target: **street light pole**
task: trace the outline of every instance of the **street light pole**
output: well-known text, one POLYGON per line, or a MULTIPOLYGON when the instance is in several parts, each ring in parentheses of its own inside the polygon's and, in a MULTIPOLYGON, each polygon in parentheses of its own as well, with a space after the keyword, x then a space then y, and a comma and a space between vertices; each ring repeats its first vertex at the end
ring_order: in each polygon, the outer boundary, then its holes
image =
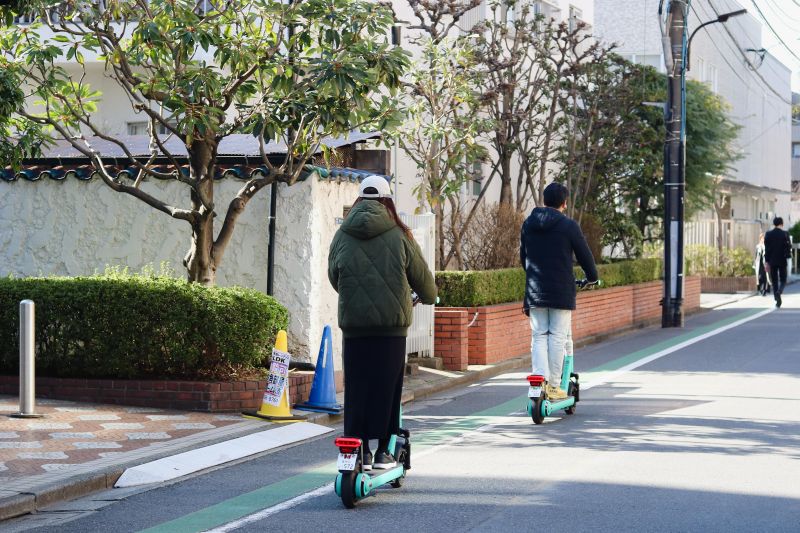
MULTIPOLYGON (((684 319, 682 307, 684 288, 684 209, 685 187, 685 128, 686 120, 685 99, 686 95, 685 78, 689 60, 689 48, 692 39, 701 28, 713 23, 724 23, 730 18, 747 13, 744 9, 720 15, 715 19, 702 24, 687 38, 687 20, 690 0, 670 0, 667 7, 667 25, 664 37, 664 49, 668 80, 668 102, 665 110, 666 134, 664 166, 664 293, 662 301, 662 328, 683 327, 684 319)), ((663 14, 660 6, 659 15, 663 14)))
POLYGON ((684 134, 685 114, 685 54, 687 42, 686 29, 688 2, 684 0, 670 0, 668 7, 668 27, 669 45, 670 61, 664 61, 670 66, 667 70, 668 82, 668 100, 665 119, 667 132, 665 147, 664 182, 665 191, 664 210, 664 294, 662 302, 662 327, 683 327, 683 236, 685 173, 685 138, 684 134))
POLYGON ((691 70, 691 59, 690 61, 691 44, 693 39, 700 29, 712 24, 719 23, 725 23, 730 18, 742 15, 747 13, 747 9, 742 9, 720 15, 715 19, 707 21, 698 26, 690 35, 687 46, 686 59, 686 71, 691 70))

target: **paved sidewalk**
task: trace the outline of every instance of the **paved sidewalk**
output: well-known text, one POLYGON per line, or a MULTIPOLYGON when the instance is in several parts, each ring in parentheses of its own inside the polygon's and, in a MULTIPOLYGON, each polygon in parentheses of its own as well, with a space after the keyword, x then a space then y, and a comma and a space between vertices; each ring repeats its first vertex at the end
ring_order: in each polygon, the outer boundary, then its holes
MULTIPOLYGON (((127 468, 165 457, 276 427, 265 421, 247 419, 236 414, 218 414, 82 403, 56 400, 37 400, 37 412, 46 416, 38 419, 17 419, 6 416, 18 411, 18 398, 0 395, 0 520, 32 512, 52 504, 111 487, 127 468)), ((529 355, 493 365, 472 366, 464 373, 423 368, 405 379, 403 403, 420 399, 445 389, 475 382, 529 364, 529 355)), ((341 416, 296 411, 308 416, 308 421, 325 425, 341 422, 341 416)))

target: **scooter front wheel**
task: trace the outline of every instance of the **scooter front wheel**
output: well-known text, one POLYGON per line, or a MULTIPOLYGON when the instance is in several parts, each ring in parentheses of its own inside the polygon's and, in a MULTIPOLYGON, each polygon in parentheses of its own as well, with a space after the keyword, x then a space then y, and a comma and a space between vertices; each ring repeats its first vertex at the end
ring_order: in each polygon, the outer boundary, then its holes
MULTIPOLYGON (((405 476, 405 469, 403 474, 389 483, 392 488, 398 488, 402 487, 405 476)), ((404 465, 406 457, 406 453, 404 449, 398 454, 397 461, 397 465, 404 465)))
POLYGON ((356 482, 358 473, 356 468, 356 470, 344 473, 341 474, 341 498, 343 503, 346 508, 350 509, 354 508, 357 500, 356 493, 356 482))

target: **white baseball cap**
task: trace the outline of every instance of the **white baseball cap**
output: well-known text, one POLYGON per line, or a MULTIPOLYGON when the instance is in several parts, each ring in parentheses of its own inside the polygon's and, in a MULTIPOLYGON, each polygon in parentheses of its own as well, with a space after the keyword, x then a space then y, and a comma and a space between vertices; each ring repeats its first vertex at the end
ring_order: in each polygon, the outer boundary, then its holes
POLYGON ((359 189, 359 197, 364 198, 382 198, 391 197, 391 190, 388 182, 385 177, 377 175, 371 175, 362 180, 359 189), (377 193, 369 193, 363 192, 369 188, 377 189, 377 193))

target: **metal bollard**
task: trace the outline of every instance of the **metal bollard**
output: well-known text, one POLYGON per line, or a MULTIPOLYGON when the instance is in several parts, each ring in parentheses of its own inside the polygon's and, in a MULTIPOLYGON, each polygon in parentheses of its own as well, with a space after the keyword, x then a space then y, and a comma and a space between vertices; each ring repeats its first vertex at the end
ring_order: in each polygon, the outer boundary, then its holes
POLYGON ((20 400, 20 412, 11 416, 22 418, 38 418, 44 416, 35 413, 35 303, 30 300, 22 300, 20 304, 20 382, 19 390, 20 400))

